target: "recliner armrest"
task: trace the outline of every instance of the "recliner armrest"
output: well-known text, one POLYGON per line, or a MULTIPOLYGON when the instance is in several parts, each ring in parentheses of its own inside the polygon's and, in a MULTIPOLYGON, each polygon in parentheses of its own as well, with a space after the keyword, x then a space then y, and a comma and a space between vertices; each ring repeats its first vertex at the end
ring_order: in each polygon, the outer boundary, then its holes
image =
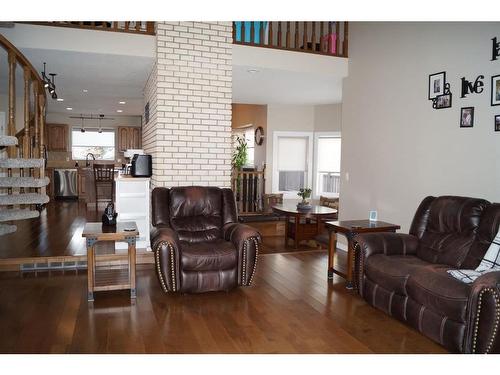
POLYGON ((233 243, 238 253, 238 285, 249 286, 252 282, 253 277, 255 273, 259 246, 261 242, 261 235, 257 230, 247 225, 236 223, 229 223, 223 226, 222 233, 224 239, 233 243))
POLYGON ((361 254, 365 259, 371 255, 377 254, 394 255, 412 255, 416 254, 419 242, 417 237, 407 234, 387 232, 382 232, 378 233, 369 233, 359 234, 354 237, 354 239, 359 245, 361 250, 361 254))
POLYGON ((151 245, 155 258, 155 267, 161 286, 165 292, 180 290, 180 269, 181 249, 177 233, 172 229, 168 227, 158 227, 151 232, 151 245))
POLYGON ((470 353, 500 353, 500 271, 493 271, 485 274, 479 277, 473 282, 468 304, 469 316, 469 329, 467 334, 465 352, 470 353))

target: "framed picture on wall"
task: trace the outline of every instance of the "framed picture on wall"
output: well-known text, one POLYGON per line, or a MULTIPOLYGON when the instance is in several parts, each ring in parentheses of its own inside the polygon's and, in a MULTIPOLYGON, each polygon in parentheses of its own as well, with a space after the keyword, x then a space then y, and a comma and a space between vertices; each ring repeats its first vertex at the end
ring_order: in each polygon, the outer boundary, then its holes
POLYGON ((461 109, 460 122, 460 127, 466 128, 473 127, 474 121, 474 107, 462 107, 461 109))
POLYGON ((495 131, 500 131, 500 115, 495 115, 494 118, 494 127, 495 131))
POLYGON ((500 105, 500 75, 495 75, 497 76, 492 76, 491 83, 491 105, 493 106, 500 105))
POLYGON ((433 108, 437 109, 450 108, 452 105, 452 95, 453 94, 450 93, 446 94, 437 96, 433 102, 433 108))
POLYGON ((446 76, 446 72, 438 72, 440 73, 436 73, 429 75, 428 100, 429 99, 430 100, 434 99, 439 96, 444 94, 445 92, 446 76))

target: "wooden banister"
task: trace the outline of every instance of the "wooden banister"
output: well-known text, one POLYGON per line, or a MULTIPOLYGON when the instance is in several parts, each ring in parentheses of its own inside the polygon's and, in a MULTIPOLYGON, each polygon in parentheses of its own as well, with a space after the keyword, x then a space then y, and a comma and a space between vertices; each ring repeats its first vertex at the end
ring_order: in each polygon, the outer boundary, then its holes
POLYGON ((273 21, 265 22, 247 21, 245 22, 233 22, 233 43, 237 44, 303 52, 319 54, 338 57, 347 57, 348 53, 348 22, 318 21, 306 21, 300 22, 296 21, 292 22, 288 21, 273 21), (251 30, 247 30, 249 26, 251 30))
POLYGON ((155 21, 134 21, 135 25, 131 28, 131 21, 126 21, 120 24, 120 22, 116 21, 53 21, 51 22, 20 22, 18 23, 31 24, 45 26, 65 27, 92 30, 96 30, 116 32, 121 32, 151 35, 155 35, 155 21))
POLYGON ((263 208, 263 199, 265 192, 265 168, 261 171, 248 171, 242 170, 234 172, 231 185, 234 192, 235 192, 238 210, 239 213, 259 213, 263 208))

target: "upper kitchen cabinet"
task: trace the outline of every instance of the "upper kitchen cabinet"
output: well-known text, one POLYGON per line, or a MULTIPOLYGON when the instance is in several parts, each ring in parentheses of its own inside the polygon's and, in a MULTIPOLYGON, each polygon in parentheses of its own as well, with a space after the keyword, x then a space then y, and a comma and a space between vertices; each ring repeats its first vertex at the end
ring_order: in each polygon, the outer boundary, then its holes
POLYGON ((118 151, 123 152, 129 149, 137 149, 141 148, 141 129, 137 127, 118 127, 118 151))
POLYGON ((48 152, 49 151, 69 151, 68 132, 68 126, 61 124, 46 124, 47 133, 46 142, 48 152))

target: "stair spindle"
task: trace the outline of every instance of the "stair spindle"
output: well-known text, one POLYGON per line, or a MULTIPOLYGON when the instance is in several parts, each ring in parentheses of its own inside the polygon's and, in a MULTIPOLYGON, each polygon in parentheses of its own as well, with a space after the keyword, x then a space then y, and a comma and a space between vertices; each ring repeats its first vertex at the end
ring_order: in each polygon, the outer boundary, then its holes
POLYGON ((295 49, 299 49, 299 22, 295 22, 295 36, 294 47, 295 49))
POLYGON ((273 23, 271 20, 269 23, 269 46, 273 46, 274 45, 273 36, 273 23))
POLYGON ((344 24, 343 44, 343 52, 342 56, 347 58, 348 56, 348 21, 345 21, 344 24))
POLYGON ((313 21, 312 23, 312 27, 311 44, 311 49, 314 51, 316 51, 316 22, 313 21))
POLYGON ((255 36, 255 23, 256 22, 252 21, 250 23, 250 43, 253 44, 254 44, 255 36))
POLYGON ((340 25, 338 21, 336 23, 335 21, 336 27, 336 49, 335 47, 336 52, 335 55, 338 56, 340 55, 339 47, 340 37, 340 25))
MULTIPOLYGON (((15 136, 16 131, 15 130, 16 126, 15 117, 16 105, 15 107, 16 95, 15 75, 16 67, 16 56, 13 51, 9 51, 8 57, 9 73, 9 87, 8 116, 8 136, 15 136)), ((16 152, 15 147, 8 147, 8 157, 14 157, 16 152)))

